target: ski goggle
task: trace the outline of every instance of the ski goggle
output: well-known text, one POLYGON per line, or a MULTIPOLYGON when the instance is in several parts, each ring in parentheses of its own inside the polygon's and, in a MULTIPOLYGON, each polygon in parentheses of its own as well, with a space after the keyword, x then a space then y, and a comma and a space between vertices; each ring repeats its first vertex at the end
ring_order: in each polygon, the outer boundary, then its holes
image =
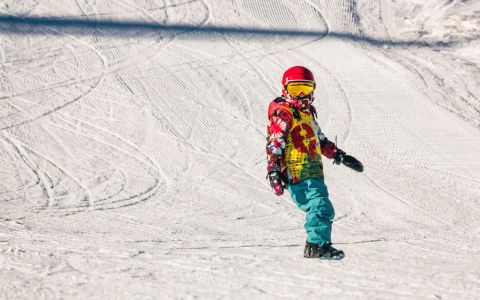
POLYGON ((303 95, 307 95, 311 94, 314 90, 316 85, 312 82, 306 81, 295 81, 297 82, 292 82, 288 83, 286 87, 286 91, 290 94, 296 96, 303 94, 303 95))

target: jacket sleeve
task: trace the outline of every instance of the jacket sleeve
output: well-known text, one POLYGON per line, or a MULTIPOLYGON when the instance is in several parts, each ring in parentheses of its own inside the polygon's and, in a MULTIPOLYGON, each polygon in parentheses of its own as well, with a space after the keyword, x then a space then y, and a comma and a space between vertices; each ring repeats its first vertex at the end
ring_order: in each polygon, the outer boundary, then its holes
POLYGON ((284 165, 285 153, 286 141, 291 128, 292 118, 288 112, 282 109, 278 109, 270 117, 267 129, 267 143, 266 147, 267 157, 267 172, 269 173, 277 171, 282 172, 282 168, 284 165))
POLYGON ((318 136, 320 144, 321 151, 324 156, 330 159, 333 159, 335 154, 337 150, 336 144, 328 139, 319 128, 318 131, 318 136))

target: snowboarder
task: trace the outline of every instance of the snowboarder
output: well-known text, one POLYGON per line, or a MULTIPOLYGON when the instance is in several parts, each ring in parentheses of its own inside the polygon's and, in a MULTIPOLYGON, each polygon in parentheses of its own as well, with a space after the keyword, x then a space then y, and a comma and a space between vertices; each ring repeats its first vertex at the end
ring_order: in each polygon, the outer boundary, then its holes
POLYGON ((344 252, 333 247, 331 241, 331 230, 334 217, 334 209, 329 199, 328 191, 324 181, 322 154, 337 164, 341 163, 359 172, 363 172, 363 167, 360 162, 340 149, 324 135, 316 121, 316 111, 312 103, 314 99, 313 95, 316 85, 312 72, 303 66, 295 66, 285 71, 282 80, 282 95, 271 102, 268 109, 268 133, 266 151, 267 149, 267 169, 269 181, 276 195, 281 196, 286 188, 296 205, 306 213, 306 221, 304 227, 307 233, 307 238, 304 250, 304 257, 309 258, 334 259, 340 259, 344 258, 344 252))

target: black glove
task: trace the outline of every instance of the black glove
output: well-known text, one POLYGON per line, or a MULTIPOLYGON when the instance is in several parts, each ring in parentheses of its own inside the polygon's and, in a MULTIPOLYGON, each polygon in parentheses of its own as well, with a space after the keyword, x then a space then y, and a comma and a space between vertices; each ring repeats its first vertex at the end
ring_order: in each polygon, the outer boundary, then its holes
POLYGON ((342 162, 342 164, 358 172, 363 172, 364 168, 362 163, 354 157, 349 155, 344 155, 342 162))
POLYGON ((334 156, 333 161, 336 165, 341 163, 346 166, 358 172, 363 172, 364 168, 362 163, 354 157, 346 154, 345 152, 339 149, 337 149, 334 156))
POLYGON ((268 177, 272 188, 277 196, 281 196, 283 193, 285 188, 285 184, 281 174, 279 171, 273 171, 268 174, 268 177))
POLYGON ((344 156, 347 154, 342 150, 337 148, 335 151, 335 153, 333 159, 333 163, 339 165, 343 162, 344 156))

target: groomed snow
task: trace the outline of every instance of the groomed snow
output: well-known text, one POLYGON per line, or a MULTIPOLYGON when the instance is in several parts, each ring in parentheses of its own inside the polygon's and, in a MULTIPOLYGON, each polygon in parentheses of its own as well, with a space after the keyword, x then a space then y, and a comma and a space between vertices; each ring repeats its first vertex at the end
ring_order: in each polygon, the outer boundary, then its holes
POLYGON ((480 293, 480 5, 478 1, 402 0, 226 0, 75 0, 63 1, 8 0, 0 2, 0 299, 165 299, 175 298, 314 299, 475 299, 480 293), (288 196, 276 197, 265 180, 265 152, 266 110, 270 100, 279 94, 282 71, 293 65, 305 65, 315 73, 318 85, 315 102, 323 131, 333 140, 337 135, 339 147, 363 161, 366 170, 360 174, 325 160, 326 180, 336 211, 333 240, 346 254, 345 260, 333 262, 303 259, 302 254, 305 237, 302 212, 295 207, 288 196))

